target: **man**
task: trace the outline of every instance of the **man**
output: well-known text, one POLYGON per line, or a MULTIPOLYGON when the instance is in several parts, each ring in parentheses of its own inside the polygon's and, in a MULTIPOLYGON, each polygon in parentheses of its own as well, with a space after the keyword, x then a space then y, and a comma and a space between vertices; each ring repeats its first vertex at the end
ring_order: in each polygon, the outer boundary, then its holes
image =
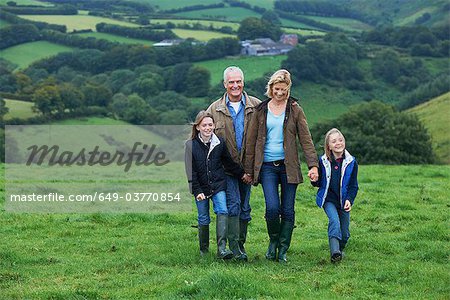
MULTIPOLYGON (((225 139, 227 147, 234 161, 238 163, 242 166, 245 153, 245 140, 250 117, 252 117, 254 109, 261 101, 254 97, 248 95, 243 91, 244 85, 244 74, 240 68, 235 66, 230 66, 224 70, 223 78, 223 82, 226 92, 222 97, 211 104, 207 111, 213 115, 215 122, 215 134, 225 139)), ((226 192, 228 213, 228 236, 229 246, 236 259, 246 261, 248 258, 244 246, 246 240, 248 223, 251 219, 250 213, 251 209, 249 202, 252 178, 245 174, 243 182, 227 173, 227 188, 226 192)))

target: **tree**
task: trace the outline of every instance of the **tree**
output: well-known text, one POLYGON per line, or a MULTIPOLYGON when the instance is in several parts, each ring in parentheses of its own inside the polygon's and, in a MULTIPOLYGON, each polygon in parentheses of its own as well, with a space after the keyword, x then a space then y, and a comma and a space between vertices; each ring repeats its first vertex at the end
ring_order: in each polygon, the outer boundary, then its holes
POLYGON ((0 98, 0 121, 3 122, 4 116, 9 112, 9 108, 6 107, 6 103, 4 99, 1 96, 0 98))
POLYGON ((192 66, 189 70, 186 77, 186 81, 187 87, 185 93, 185 95, 192 97, 200 97, 205 96, 208 94, 210 87, 210 74, 209 70, 203 67, 199 66, 192 66))
POLYGON ((61 99, 60 91, 56 85, 45 85, 38 88, 34 93, 31 100, 35 103, 33 109, 41 112, 43 115, 48 117, 54 114, 60 113, 64 113, 64 104, 61 99))
POLYGON ((282 25, 277 13, 272 10, 266 10, 262 15, 261 19, 266 21, 272 24, 273 25, 277 26, 281 26, 282 25))
POLYGON ((340 129, 346 137, 346 146, 353 155, 363 164, 413 164, 434 163, 434 156, 432 150, 430 137, 426 130, 415 115, 399 112, 392 106, 376 101, 359 105, 353 108, 348 112, 336 119, 315 125, 311 130, 312 135, 318 148, 323 147, 324 134, 331 128, 335 127, 340 129))
POLYGON ((266 20, 255 18, 257 17, 251 17, 244 19, 241 23, 237 33, 240 40, 250 40, 258 38, 270 38, 275 41, 279 40, 280 36, 281 36, 282 32, 279 26, 276 26, 266 20))

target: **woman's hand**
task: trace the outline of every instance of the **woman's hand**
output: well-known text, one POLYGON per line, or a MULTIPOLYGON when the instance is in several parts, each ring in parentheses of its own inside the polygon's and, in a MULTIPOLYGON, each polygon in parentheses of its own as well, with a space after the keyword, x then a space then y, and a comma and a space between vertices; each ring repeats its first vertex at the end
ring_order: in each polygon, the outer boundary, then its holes
POLYGON ((344 204, 344 209, 346 212, 350 212, 352 207, 352 206, 349 200, 346 200, 344 204))
POLYGON ((206 199, 205 195, 203 194, 205 193, 201 193, 197 195, 196 198, 197 201, 201 201, 206 199))
POLYGON ((316 182, 319 178, 318 169, 317 167, 313 167, 309 170, 308 175, 309 179, 313 182, 316 182))
POLYGON ((251 175, 249 174, 244 174, 241 179, 242 179, 242 181, 246 184, 251 184, 253 180, 251 175))

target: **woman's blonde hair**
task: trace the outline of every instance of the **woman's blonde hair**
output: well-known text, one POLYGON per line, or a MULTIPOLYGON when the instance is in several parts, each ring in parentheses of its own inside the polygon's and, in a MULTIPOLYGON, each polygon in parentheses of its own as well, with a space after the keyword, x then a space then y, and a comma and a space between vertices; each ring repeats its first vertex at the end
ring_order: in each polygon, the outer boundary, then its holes
POLYGON ((325 154, 329 161, 330 159, 331 161, 331 151, 328 144, 329 144, 330 135, 337 133, 340 135, 341 135, 345 143, 345 138, 341 131, 336 128, 332 128, 326 133, 325 138, 324 150, 325 154))
POLYGON ((204 118, 208 117, 212 119, 214 123, 214 120, 213 115, 204 110, 201 110, 197 115, 194 122, 190 124, 192 125, 192 130, 190 138, 191 139, 193 140, 199 133, 199 132, 196 127, 202 122, 204 118))
POLYGON ((288 93, 287 97, 289 97, 290 93, 290 89, 292 85, 291 77, 290 72, 284 69, 279 69, 281 70, 276 71, 270 78, 266 86, 266 90, 265 95, 266 95, 270 98, 274 97, 273 96, 272 91, 273 84, 274 85, 278 83, 286 83, 287 85, 287 93, 288 93))

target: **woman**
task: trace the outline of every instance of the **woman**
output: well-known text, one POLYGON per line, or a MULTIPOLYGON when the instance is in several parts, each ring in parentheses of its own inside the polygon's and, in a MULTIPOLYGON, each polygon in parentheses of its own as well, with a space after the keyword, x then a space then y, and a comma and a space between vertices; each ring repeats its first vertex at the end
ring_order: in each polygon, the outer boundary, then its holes
POLYGON ((269 98, 256 107, 255 112, 250 124, 246 144, 247 148, 245 166, 246 173, 254 178, 254 184, 261 183, 264 194, 266 207, 265 216, 270 243, 266 255, 266 259, 287 262, 286 254, 290 245, 295 219, 294 205, 297 185, 303 181, 297 149, 297 136, 306 158, 306 162, 309 168, 308 177, 315 182, 318 177, 318 158, 311 137, 304 112, 295 99, 290 97, 291 77, 289 71, 281 69, 275 72, 271 77, 266 88, 266 94, 269 98), (281 199, 278 191, 279 185, 281 185, 281 199))

